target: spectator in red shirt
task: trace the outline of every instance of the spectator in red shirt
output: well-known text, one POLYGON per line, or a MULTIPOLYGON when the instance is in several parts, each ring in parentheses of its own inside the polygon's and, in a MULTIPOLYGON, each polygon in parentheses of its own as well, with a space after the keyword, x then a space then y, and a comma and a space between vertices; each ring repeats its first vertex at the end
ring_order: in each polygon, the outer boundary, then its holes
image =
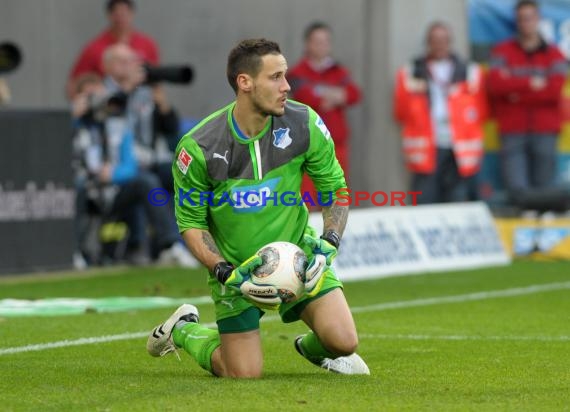
POLYGON ((561 93, 568 67, 563 55, 555 45, 547 44, 539 32, 540 15, 537 3, 531 0, 520 0, 516 6, 517 36, 496 46, 492 51, 488 84, 488 89, 501 136, 501 164, 504 184, 512 197, 522 190, 547 188, 555 183, 556 173, 557 138, 561 125, 561 115, 560 111, 561 93))
MULTIPOLYGON (((319 114, 328 128, 334 140, 336 155, 347 177, 349 170, 349 142, 350 132, 345 110, 346 108, 359 102, 361 98, 361 91, 351 78, 349 71, 332 57, 331 30, 327 24, 320 22, 313 22, 304 31, 305 49, 304 57, 290 70, 288 77, 292 90, 292 98, 310 106, 319 114)), ((308 189, 313 186, 304 181, 303 189, 308 189)))
POLYGON ((74 95, 76 79, 81 75, 89 72, 97 74, 100 76, 104 75, 103 59, 102 57, 104 52, 108 47, 117 43, 124 43, 130 46, 138 55, 143 61, 153 65, 157 65, 159 61, 159 51, 156 42, 148 36, 136 30, 133 25, 134 13, 134 2, 131 0, 108 0, 106 6, 106 11, 109 22, 109 26, 94 39, 87 44, 80 54, 72 68, 66 87, 67 96, 71 99, 74 95))

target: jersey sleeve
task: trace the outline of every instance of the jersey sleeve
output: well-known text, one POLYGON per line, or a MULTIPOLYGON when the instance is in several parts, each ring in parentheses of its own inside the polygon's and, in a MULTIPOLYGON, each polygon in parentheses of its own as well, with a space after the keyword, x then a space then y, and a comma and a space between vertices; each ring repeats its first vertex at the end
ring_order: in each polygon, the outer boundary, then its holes
POLYGON ((172 167, 172 171, 174 179, 174 186, 175 214, 180 234, 181 233, 191 228, 208 230, 208 202, 204 200, 204 194, 211 191, 211 184, 208 177, 205 158, 201 149, 191 135, 186 135, 181 140, 176 150, 174 161, 172 167))
POLYGON ((304 169, 312 180, 317 190, 324 194, 333 192, 333 199, 337 200, 337 192, 341 189, 346 188, 346 183, 343 171, 335 155, 334 143, 330 133, 320 116, 313 110, 309 108, 309 122, 310 142, 304 165, 304 169))

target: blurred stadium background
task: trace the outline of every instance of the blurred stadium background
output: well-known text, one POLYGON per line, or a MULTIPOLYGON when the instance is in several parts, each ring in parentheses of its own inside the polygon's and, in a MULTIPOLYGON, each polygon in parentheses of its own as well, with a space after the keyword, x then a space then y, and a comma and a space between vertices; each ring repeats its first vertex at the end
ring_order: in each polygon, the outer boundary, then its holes
MULTIPOLYGON (((454 34, 453 48, 461 55, 474 57, 484 62, 491 45, 510 36, 514 29, 512 10, 515 0, 490 1, 486 0, 409 0, 402 2, 387 0, 358 0, 349 3, 323 0, 279 2, 246 0, 209 2, 172 0, 162 4, 148 0, 138 0, 136 6, 135 24, 139 29, 155 38, 161 49, 161 63, 166 64, 191 64, 195 70, 195 81, 188 87, 166 85, 168 96, 183 118, 182 131, 233 98, 224 73, 227 50, 239 39, 250 36, 264 36, 277 40, 282 46, 291 66, 302 56, 302 30, 311 21, 319 19, 330 23, 334 30, 334 55, 351 70, 355 80, 363 89, 363 102, 348 111, 352 130, 350 183, 353 190, 380 191, 401 191, 409 188, 409 177, 403 165, 399 132, 392 116, 392 95, 397 68, 422 51, 426 27, 434 20, 443 20, 450 25, 454 34)), ((70 131, 64 115, 69 106, 64 93, 65 83, 74 59, 86 42, 106 26, 103 1, 48 0, 40 2, 0 0, 0 42, 13 42, 21 48, 23 59, 21 67, 3 76, 13 92, 11 103, 0 109, 4 139, 0 153, 0 190, 3 195, 0 223, 3 245, 0 272, 17 272, 45 268, 63 268, 71 247, 71 206, 70 131), (22 222, 25 214, 15 197, 8 201, 7 192, 17 190, 24 197, 26 187, 33 193, 52 191, 44 197, 45 205, 57 219, 41 219, 41 213, 49 215, 49 210, 38 211, 33 221, 22 222), (46 241, 55 226, 60 234, 60 243, 46 241), (23 255, 24 245, 28 246, 27 255, 44 254, 38 261, 31 262, 23 255), (39 241, 27 238, 27 228, 32 228, 39 241), (35 243, 44 247, 34 249, 35 243)), ((496 126, 491 120, 486 127, 486 157, 480 177, 480 190, 487 202, 493 207, 503 202, 497 157, 498 141, 496 126)), ((568 38, 569 4, 568 0, 547 0, 542 2, 543 26, 550 40, 555 41, 566 55, 570 54, 568 38)), ((566 123, 560 139, 559 178, 566 187, 570 187, 570 123, 566 123)), ((521 235, 530 245, 521 248, 523 256, 534 249, 529 236, 521 235)), ((566 222, 556 236, 560 241, 567 237, 566 222)), ((514 239, 510 229, 501 235, 507 240, 514 239)), ((37 196, 34 205, 43 209, 37 196)), ((565 109, 565 118, 570 119, 570 111, 565 109)), ((511 227, 512 223, 501 223, 501 227, 511 227)), ((525 223, 535 228, 535 221, 525 223)))
MULTIPOLYGON (((456 33, 455 46, 464 55, 468 52, 466 2, 450 0, 411 0, 404 2, 381 0, 357 0, 350 2, 320 0, 279 2, 258 0, 225 0, 212 2, 176 0, 160 3, 149 0, 138 0, 135 25, 157 40, 162 52, 161 60, 165 63, 190 63, 195 67, 196 81, 188 88, 171 86, 168 91, 171 101, 185 117, 202 118, 234 97, 225 80, 225 64, 228 50, 240 39, 251 36, 265 36, 279 41, 291 65, 302 55, 302 31, 308 23, 316 19, 329 22, 334 30, 334 49, 338 59, 350 68, 356 81, 364 88, 365 101, 352 112, 354 169, 352 173, 355 190, 400 190, 408 184, 402 174, 399 135, 392 120, 391 97, 393 80, 397 67, 422 50, 422 38, 429 21, 442 18, 450 23, 456 33)), ((105 26, 103 1, 49 0, 39 2, 32 0, 14 1, 2 0, 0 20, 3 37, 21 45, 25 58, 23 66, 8 78, 13 92, 13 107, 41 109, 63 109, 67 107, 64 91, 66 78, 76 55, 84 44, 105 26)))

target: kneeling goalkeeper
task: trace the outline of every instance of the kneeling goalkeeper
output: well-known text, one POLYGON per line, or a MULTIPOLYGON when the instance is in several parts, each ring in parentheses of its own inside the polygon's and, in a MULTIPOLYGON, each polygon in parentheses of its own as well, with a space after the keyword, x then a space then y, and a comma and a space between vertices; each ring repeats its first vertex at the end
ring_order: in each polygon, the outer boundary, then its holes
POLYGON ((335 156, 333 139, 320 117, 309 107, 287 99, 290 87, 286 79, 287 63, 277 43, 263 39, 249 39, 239 43, 228 55, 227 78, 236 95, 236 101, 209 116, 183 137, 178 146, 173 167, 175 186, 177 223, 185 241, 193 253, 210 271, 209 284, 214 302, 218 331, 199 325, 198 310, 188 303, 177 309, 171 317, 153 330, 148 339, 147 348, 151 356, 162 356, 183 347, 204 369, 219 377, 259 377, 262 373, 263 359, 259 327, 263 309, 278 309, 283 322, 303 321, 312 331, 295 339, 295 348, 301 355, 314 364, 334 372, 346 374, 369 374, 368 367, 355 352, 358 342, 355 325, 339 281, 330 266, 337 252, 348 216, 348 206, 337 205, 335 193, 346 186, 343 172, 335 156), (306 252, 309 259, 305 286, 306 294, 295 302, 284 304, 270 288, 254 287, 248 280, 252 272, 262 261, 254 252, 273 241, 287 241, 297 244, 306 252), (280 204, 278 195, 286 192, 299 194, 303 172, 307 172, 320 192, 332 197, 331 204, 323 209, 324 231, 320 238, 308 224, 308 211, 306 206, 280 204), (251 201, 262 197, 263 202, 251 201))

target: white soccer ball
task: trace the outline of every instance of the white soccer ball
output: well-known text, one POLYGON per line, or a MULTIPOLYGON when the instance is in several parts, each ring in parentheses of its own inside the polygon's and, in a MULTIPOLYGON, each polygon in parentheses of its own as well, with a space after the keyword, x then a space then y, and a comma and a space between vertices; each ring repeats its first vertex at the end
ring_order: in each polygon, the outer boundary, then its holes
POLYGON ((305 271, 307 266, 307 257, 303 250, 293 243, 280 241, 267 244, 256 252, 262 258, 263 264, 253 271, 251 281, 255 284, 260 286, 267 285, 274 286, 278 291, 279 296, 284 304, 297 300, 304 292, 305 271))

